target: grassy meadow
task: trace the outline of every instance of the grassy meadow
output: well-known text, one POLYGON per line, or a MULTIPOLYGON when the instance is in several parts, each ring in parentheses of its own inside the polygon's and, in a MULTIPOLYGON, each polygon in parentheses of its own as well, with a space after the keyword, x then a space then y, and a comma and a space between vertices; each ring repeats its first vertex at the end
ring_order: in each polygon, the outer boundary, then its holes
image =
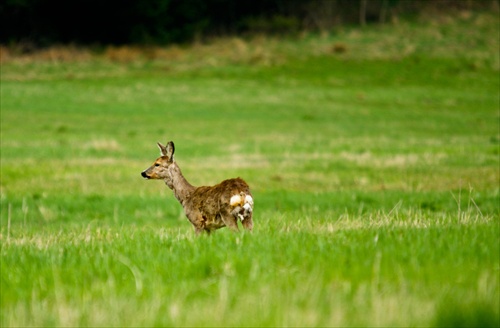
POLYGON ((349 28, 319 35, 305 33, 297 38, 218 39, 207 43, 159 48, 109 47, 98 51, 64 46, 22 56, 2 47, 1 86, 1 292, 0 323, 1 327, 62 326, 495 326, 500 324, 500 200, 499 15, 464 12, 434 20, 424 19, 365 29, 349 28), (255 199, 254 232, 233 234, 226 228, 198 239, 171 191, 160 181, 144 181, 139 174, 160 154, 155 142, 175 141, 177 161, 187 179, 194 185, 214 184, 226 178, 241 176, 250 184, 255 199))

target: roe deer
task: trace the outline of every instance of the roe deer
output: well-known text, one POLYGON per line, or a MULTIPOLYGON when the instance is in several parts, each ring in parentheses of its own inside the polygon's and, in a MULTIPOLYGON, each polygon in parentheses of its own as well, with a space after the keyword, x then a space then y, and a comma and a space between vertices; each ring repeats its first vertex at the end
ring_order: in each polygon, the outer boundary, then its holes
POLYGON ((163 179, 166 185, 173 190, 175 196, 184 208, 185 214, 194 227, 197 235, 204 231, 209 234, 214 230, 227 226, 234 231, 239 231, 237 220, 241 220, 243 227, 251 232, 253 225, 252 219, 253 205, 253 198, 250 192, 249 187, 243 179, 239 178, 225 180, 214 186, 208 186, 194 187, 185 179, 178 165, 174 160, 174 143, 171 141, 165 146, 158 143, 162 156, 156 159, 152 166, 145 170, 141 174, 143 178, 150 179, 163 179))

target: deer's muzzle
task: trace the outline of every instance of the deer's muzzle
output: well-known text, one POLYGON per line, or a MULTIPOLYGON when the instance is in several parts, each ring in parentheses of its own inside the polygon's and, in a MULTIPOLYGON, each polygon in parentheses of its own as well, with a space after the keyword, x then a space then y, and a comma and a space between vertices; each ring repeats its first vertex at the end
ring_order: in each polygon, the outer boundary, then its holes
POLYGON ((147 175, 146 171, 143 171, 141 174, 142 177, 146 179, 150 179, 150 176, 147 175))

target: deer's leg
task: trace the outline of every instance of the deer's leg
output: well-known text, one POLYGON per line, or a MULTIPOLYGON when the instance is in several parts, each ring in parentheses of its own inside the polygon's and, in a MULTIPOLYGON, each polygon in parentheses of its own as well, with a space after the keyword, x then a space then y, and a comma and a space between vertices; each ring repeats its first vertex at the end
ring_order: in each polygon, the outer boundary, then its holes
POLYGON ((235 232, 239 232, 238 224, 237 223, 237 219, 232 213, 228 211, 225 211, 221 213, 221 217, 225 225, 230 229, 235 232))
POLYGON ((187 216, 189 220, 192 224, 194 226, 196 235, 200 235, 201 234, 206 230, 202 214, 198 212, 190 212, 187 216))
POLYGON ((195 232, 197 236, 199 236, 203 234, 203 233, 207 233, 205 234, 209 235, 211 234, 211 230, 204 228, 198 229, 200 228, 195 227, 195 232))
POLYGON ((244 217, 244 220, 242 220, 242 224, 245 229, 249 231, 252 231, 253 228, 252 213, 249 213, 248 215, 244 217))

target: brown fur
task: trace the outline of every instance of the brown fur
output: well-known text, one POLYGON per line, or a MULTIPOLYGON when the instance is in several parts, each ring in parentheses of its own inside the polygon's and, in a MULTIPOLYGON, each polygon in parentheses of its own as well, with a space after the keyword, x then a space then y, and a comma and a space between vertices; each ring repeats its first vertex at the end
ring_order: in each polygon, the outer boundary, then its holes
POLYGON ((174 160, 173 156, 175 148, 173 142, 169 142, 166 147, 158 143, 162 154, 153 164, 152 166, 141 173, 144 178, 151 179, 163 179, 168 187, 173 190, 175 196, 183 207, 186 215, 195 228, 196 233, 198 234, 204 231, 208 233, 214 230, 227 226, 234 231, 238 231, 238 218, 240 219, 244 228, 251 231, 253 227, 252 215, 253 205, 253 201, 245 208, 243 199, 241 204, 231 206, 230 201, 231 197, 237 195, 248 196, 252 197, 249 187, 243 179, 239 178, 225 180, 218 184, 213 186, 208 186, 194 187, 185 179, 178 165, 174 160))

